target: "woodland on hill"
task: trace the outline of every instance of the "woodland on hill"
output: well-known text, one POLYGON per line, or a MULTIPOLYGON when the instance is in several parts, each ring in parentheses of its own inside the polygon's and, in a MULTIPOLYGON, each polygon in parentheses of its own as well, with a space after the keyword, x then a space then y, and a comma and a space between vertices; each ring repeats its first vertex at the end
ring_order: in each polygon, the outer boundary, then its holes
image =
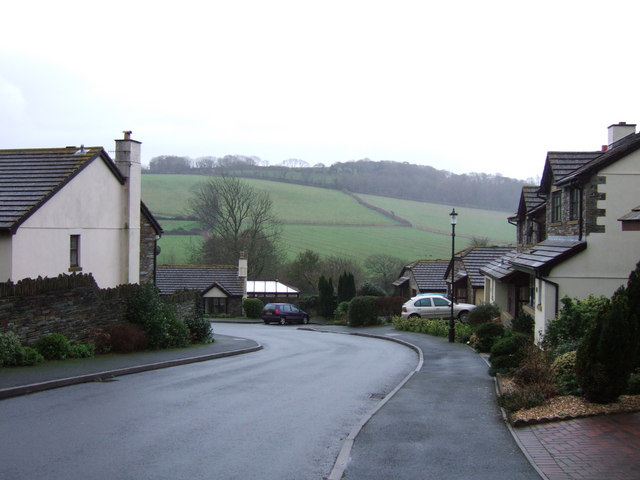
POLYGON ((433 203, 446 204, 512 212, 516 210, 524 181, 501 176, 482 173, 456 174, 426 166, 390 161, 372 161, 368 159, 336 163, 330 166, 319 164, 310 166, 301 160, 292 159, 275 166, 269 166, 257 157, 228 155, 223 157, 204 157, 194 160, 188 157, 174 156, 159 156, 152 159, 146 173, 163 174, 183 174, 222 175, 261 179, 344 190, 351 192, 433 203))

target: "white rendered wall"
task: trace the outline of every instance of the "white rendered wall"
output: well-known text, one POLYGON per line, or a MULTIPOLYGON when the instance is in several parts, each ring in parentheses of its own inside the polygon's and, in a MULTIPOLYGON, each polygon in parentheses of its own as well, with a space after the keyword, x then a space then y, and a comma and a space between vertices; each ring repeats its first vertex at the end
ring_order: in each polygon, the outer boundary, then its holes
POLYGON ((80 264, 82 273, 92 273, 100 288, 111 287, 127 282, 126 271, 122 270, 124 219, 124 202, 123 187, 101 159, 97 158, 21 225, 13 239, 13 259, 12 278, 15 282, 21 278, 43 276, 54 277, 62 273, 69 273, 70 235, 81 235, 80 264))

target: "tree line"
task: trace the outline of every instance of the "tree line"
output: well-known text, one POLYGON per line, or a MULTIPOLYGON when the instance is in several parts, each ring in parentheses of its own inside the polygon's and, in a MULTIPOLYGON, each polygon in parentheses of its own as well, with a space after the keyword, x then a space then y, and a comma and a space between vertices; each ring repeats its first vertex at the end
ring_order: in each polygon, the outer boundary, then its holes
POLYGON ((533 179, 523 181, 496 174, 477 173, 457 174, 427 166, 411 164, 404 162, 363 160, 336 163, 330 166, 319 164, 312 166, 300 159, 287 159, 279 165, 271 165, 255 156, 227 155, 223 157, 203 157, 195 159, 181 156, 159 156, 152 159, 146 173, 169 174, 193 174, 223 176, 233 176, 277 181, 344 190, 356 193, 369 194, 416 201, 507 211, 513 211, 517 205, 522 187, 526 183, 534 183, 533 179))

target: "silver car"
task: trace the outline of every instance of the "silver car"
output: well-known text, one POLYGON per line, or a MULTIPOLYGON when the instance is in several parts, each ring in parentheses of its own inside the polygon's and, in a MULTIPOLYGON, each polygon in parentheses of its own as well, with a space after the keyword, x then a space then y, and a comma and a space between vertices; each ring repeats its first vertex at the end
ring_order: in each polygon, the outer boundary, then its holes
MULTIPOLYGON (((403 304, 401 315, 403 319, 416 317, 429 318, 445 318, 449 319, 451 316, 451 301, 445 296, 441 294, 421 294, 411 299, 403 304)), ((454 303, 453 308, 454 317, 461 321, 465 322, 468 315, 476 306, 472 304, 458 303, 454 303)))

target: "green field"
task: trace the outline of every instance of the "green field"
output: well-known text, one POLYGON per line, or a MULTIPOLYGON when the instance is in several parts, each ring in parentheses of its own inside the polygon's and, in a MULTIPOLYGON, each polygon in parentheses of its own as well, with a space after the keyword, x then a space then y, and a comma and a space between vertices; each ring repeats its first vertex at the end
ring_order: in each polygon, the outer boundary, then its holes
MULTIPOLYGON (((369 255, 379 253, 391 254, 406 261, 429 258, 449 258, 451 245, 449 216, 452 206, 431 204, 366 195, 359 195, 366 202, 394 213, 412 222, 413 228, 396 225, 392 219, 362 205, 345 193, 334 190, 261 180, 245 179, 253 187, 269 192, 277 215, 283 222, 282 245, 288 259, 292 259, 299 253, 309 249, 321 254, 345 257, 361 262, 369 255)), ((143 199, 154 214, 162 216, 184 216, 188 214, 188 202, 196 184, 207 181, 207 177, 184 175, 142 175, 143 199)), ((515 234, 514 228, 505 221, 509 213, 456 207, 458 216, 456 251, 469 245, 471 236, 491 238, 496 243, 512 243, 515 234)), ((188 263, 188 253, 202 243, 199 236, 165 235, 160 240, 161 252, 158 263, 188 263)), ((197 226, 190 220, 159 220, 165 231, 181 228, 188 230, 197 226)))

